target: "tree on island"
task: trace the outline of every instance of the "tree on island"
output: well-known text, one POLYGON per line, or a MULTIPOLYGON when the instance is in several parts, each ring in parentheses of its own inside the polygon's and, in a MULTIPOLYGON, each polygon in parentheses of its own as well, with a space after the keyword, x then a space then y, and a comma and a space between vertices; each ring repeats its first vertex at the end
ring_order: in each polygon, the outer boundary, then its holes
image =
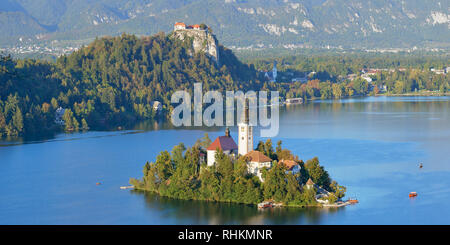
POLYGON ((306 170, 307 170, 310 177, 313 181, 315 183, 319 186, 320 186, 326 189, 326 190, 330 190, 331 179, 330 178, 328 173, 324 168, 323 166, 320 166, 318 157, 314 157, 314 158, 307 161, 305 165, 306 170))
POLYGON ((206 149, 209 145, 211 145, 212 142, 210 138, 209 137, 208 133, 206 133, 205 132, 204 137, 201 138, 196 141, 195 145, 204 148, 202 149, 206 149))

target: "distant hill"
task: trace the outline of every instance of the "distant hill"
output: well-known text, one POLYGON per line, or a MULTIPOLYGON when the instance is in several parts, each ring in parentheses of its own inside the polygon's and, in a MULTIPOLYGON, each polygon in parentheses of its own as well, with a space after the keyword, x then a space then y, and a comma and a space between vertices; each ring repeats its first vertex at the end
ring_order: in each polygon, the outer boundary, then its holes
POLYGON ((170 0, 3 0, 0 9, 0 33, 0 45, 4 46, 25 43, 49 42, 53 40, 66 40, 70 43, 106 35, 118 35, 124 32, 140 35, 148 35, 162 31, 169 32, 176 21, 183 21, 189 23, 205 23, 212 28, 224 45, 234 47, 316 47, 330 46, 334 47, 381 48, 441 47, 450 48, 450 2, 439 0, 266 0, 186 0, 182 1, 170 0))
POLYGON ((0 54, 0 136, 26 136, 57 131, 61 128, 55 124, 55 112, 60 106, 65 109, 63 118, 66 132, 84 129, 104 129, 130 126, 139 121, 166 117, 173 108, 170 101, 173 93, 178 90, 193 90, 193 83, 202 83, 204 90, 234 91, 240 89, 246 91, 251 89, 258 90, 263 84, 258 78, 258 72, 251 66, 241 63, 230 50, 217 43, 214 36, 188 38, 182 41, 179 36, 159 34, 138 38, 137 36, 124 34, 116 37, 105 37, 97 39, 90 44, 69 55, 61 56, 54 63, 36 60, 16 60, 0 54), (212 39, 217 50, 215 57, 203 51, 200 46, 195 46, 193 42, 207 43, 208 39, 212 39), (163 103, 162 111, 156 112, 153 106, 154 100, 163 103))

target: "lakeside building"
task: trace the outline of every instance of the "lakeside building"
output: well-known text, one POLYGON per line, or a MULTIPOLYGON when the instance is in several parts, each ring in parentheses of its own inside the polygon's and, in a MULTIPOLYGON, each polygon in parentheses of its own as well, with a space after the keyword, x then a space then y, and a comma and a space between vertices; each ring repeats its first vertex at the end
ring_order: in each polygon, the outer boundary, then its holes
POLYGON ((347 77, 348 80, 352 81, 357 78, 357 74, 348 74, 347 77))
POLYGON ((238 124, 238 146, 235 142, 231 136, 229 128, 227 128, 225 132, 225 136, 221 136, 217 137, 211 145, 207 149, 207 166, 213 166, 215 163, 215 156, 218 149, 222 150, 224 154, 228 155, 235 159, 238 155, 248 157, 249 161, 247 164, 248 168, 248 172, 257 176, 263 181, 261 174, 262 168, 271 168, 272 163, 272 159, 265 155, 259 151, 253 150, 253 127, 249 123, 249 110, 247 102, 246 103, 244 113, 244 118, 243 122, 238 124))
POLYGON ((230 155, 232 154, 237 155, 245 155, 249 152, 253 150, 253 129, 249 122, 249 111, 247 103, 245 106, 244 118, 243 122, 238 124, 238 146, 235 142, 231 136, 229 128, 226 129, 225 136, 221 136, 217 137, 211 145, 207 149, 207 165, 210 166, 214 165, 215 161, 215 156, 217 149, 221 149, 225 154, 230 155))
POLYGON ((217 137, 215 141, 207 148, 207 166, 213 166, 215 163, 215 157, 217 150, 218 149, 222 150, 224 154, 233 156, 233 157, 237 155, 238 149, 238 147, 232 137, 231 137, 229 129, 227 127, 225 134, 225 136, 221 136, 217 137))
MULTIPOLYGON (((247 102, 245 103, 244 118, 243 122, 238 124, 238 146, 231 136, 229 128, 226 128, 225 135, 217 137, 207 148, 206 161, 208 166, 213 166, 215 163, 215 156, 218 149, 219 149, 225 154, 232 157, 234 160, 240 156, 245 156, 248 160, 247 165, 248 169, 248 173, 257 176, 263 183, 262 170, 264 168, 270 169, 272 166, 272 159, 261 152, 253 149, 253 128, 249 123, 249 110, 247 102)), ((299 163, 293 160, 282 159, 278 162, 286 167, 286 173, 298 174, 301 169, 299 163)), ((307 188, 314 186, 314 184, 310 178, 306 184, 307 188)))
POLYGON ((156 100, 152 101, 151 100, 150 104, 154 111, 159 112, 162 110, 162 106, 161 102, 160 102, 156 100))
POLYGON ((446 74, 446 69, 439 69, 431 68, 430 71, 434 72, 434 73, 439 75, 444 74, 446 74))
POLYGON ((315 185, 315 184, 311 179, 310 177, 306 183, 306 188, 309 189, 313 188, 315 185))
POLYGON ((59 107, 55 112, 55 123, 59 125, 64 126, 65 124, 64 119, 63 121, 64 112, 65 114, 65 109, 61 107, 59 107))
POLYGON ((262 183, 264 181, 262 177, 262 171, 260 171, 264 168, 271 168, 272 160, 272 159, 268 157, 261 152, 259 151, 254 150, 249 152, 245 156, 249 158, 249 161, 247 165, 248 167, 248 173, 258 176, 262 183))
POLYGON ((372 76, 368 73, 364 73, 366 74, 361 75, 361 79, 362 78, 368 82, 369 83, 370 83, 374 80, 370 77, 372 76))
POLYGON ((150 103, 153 109, 156 113, 159 113, 162 109, 162 103, 159 101, 151 101, 150 103))
POLYGON ((287 105, 296 104, 302 104, 303 102, 303 98, 289 98, 285 100, 285 104, 287 105))
POLYGON ((287 170, 286 169, 286 174, 290 173, 295 174, 299 173, 300 171, 300 167, 298 163, 296 161, 292 160, 280 160, 279 163, 286 166, 287 170))

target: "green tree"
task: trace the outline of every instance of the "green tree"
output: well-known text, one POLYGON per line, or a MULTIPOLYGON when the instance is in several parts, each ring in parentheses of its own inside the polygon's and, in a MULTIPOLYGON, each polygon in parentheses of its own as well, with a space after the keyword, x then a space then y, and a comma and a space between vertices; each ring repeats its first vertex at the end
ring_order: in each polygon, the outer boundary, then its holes
POLYGON ((204 137, 201 138, 196 141, 195 145, 197 145, 205 149, 210 146, 212 142, 210 138, 209 137, 208 133, 204 133, 204 137))
POLYGON ((84 130, 88 130, 89 128, 89 127, 86 120, 83 118, 82 121, 82 129, 84 130))
POLYGON ((16 135, 19 135, 23 130, 24 126, 23 121, 23 117, 21 109, 18 107, 16 107, 12 120, 12 123, 14 127, 16 132, 17 132, 16 135))
POLYGON ((306 170, 308 171, 308 175, 310 176, 314 183, 328 190, 330 189, 330 183, 331 181, 328 173, 324 168, 324 167, 320 165, 318 157, 314 157, 314 158, 307 161, 305 165, 306 170))

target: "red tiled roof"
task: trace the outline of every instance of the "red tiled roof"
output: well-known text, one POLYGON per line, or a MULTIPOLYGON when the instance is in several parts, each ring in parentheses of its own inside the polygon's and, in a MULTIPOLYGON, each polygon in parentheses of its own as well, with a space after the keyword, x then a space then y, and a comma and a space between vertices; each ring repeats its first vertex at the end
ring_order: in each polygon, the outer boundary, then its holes
POLYGON ((311 179, 310 177, 306 183, 306 185, 314 185, 314 183, 311 179))
POLYGON ((216 138, 216 140, 206 149, 209 150, 215 150, 218 148, 224 151, 238 149, 238 147, 234 141, 232 137, 224 136, 220 136, 216 138))
POLYGON ((195 28, 200 28, 200 25, 198 24, 196 24, 191 27, 195 28))
POLYGON ((251 162, 256 162, 260 163, 267 162, 271 162, 272 160, 272 159, 266 156, 262 153, 259 151, 251 151, 247 153, 246 156, 249 157, 251 162))
POLYGON ((292 160, 280 160, 280 164, 282 164, 286 166, 288 170, 292 170, 294 167, 294 166, 298 165, 298 163, 292 160))
POLYGON ((186 24, 182 22, 178 22, 174 24, 176 25, 174 26, 186 26, 186 24))

